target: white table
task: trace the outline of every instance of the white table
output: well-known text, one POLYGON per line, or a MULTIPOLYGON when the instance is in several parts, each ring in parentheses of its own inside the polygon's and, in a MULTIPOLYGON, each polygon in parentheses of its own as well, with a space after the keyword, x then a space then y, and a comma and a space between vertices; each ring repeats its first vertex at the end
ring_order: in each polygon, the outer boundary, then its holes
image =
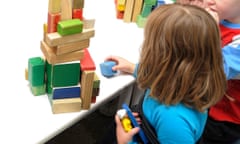
POLYGON ((101 76, 99 68, 99 64, 103 61, 105 57, 112 54, 121 56, 126 58, 133 62, 137 62, 140 48, 142 41, 143 33, 142 29, 137 27, 136 23, 125 23, 121 20, 116 19, 115 13, 114 0, 85 0, 84 14, 86 18, 92 18, 96 19, 95 28, 96 31, 95 36, 91 40, 89 50, 96 64, 97 68, 96 72, 100 77, 101 81, 100 90, 100 94, 97 99, 96 103, 92 105, 90 110, 85 110, 80 112, 59 114, 52 114, 50 104, 46 95, 40 96, 33 96, 28 86, 28 81, 25 80, 24 71, 27 66, 28 58, 43 55, 40 49, 40 42, 43 37, 43 23, 47 21, 48 0, 40 0, 36 1, 30 0, 3 1, 0 6, 1 28, 1 51, 0 55, 1 73, 0 77, 1 83, 0 110, 1 114, 0 129, 0 143, 15 144, 15 143, 28 144, 42 143, 46 141, 64 130, 103 104, 112 99, 120 93, 125 93, 131 89, 131 85, 134 81, 133 77, 129 75, 122 75, 109 79, 101 76))

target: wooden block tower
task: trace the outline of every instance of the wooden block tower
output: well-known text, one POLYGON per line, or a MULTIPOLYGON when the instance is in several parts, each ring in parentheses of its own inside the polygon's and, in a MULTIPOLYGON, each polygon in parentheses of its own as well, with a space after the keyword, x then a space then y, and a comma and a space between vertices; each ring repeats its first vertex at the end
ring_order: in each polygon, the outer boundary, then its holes
POLYGON ((83 18, 84 0, 49 0, 48 9, 48 17, 47 24, 44 24, 44 30, 43 39, 40 43, 40 45, 44 58, 38 57, 29 59, 28 69, 27 73, 32 93, 35 95, 47 94, 54 114, 70 112, 76 112, 82 109, 89 109, 91 104, 95 102, 96 98, 99 94, 100 80, 95 72, 95 64, 88 49, 90 42, 90 38, 94 37, 95 32, 94 27, 94 20, 87 20, 83 18))

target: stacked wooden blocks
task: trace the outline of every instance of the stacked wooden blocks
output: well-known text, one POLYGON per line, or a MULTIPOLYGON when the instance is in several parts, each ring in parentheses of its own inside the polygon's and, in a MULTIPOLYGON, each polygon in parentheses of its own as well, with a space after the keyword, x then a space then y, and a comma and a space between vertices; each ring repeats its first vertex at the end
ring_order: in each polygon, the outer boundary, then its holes
POLYGON ((96 98, 99 94, 100 80, 95 71, 95 64, 88 50, 90 42, 90 38, 94 36, 95 32, 94 27, 94 20, 85 20, 83 17, 83 12, 84 0, 49 0, 48 19, 47 24, 44 24, 44 37, 40 44, 41 49, 45 58, 37 57, 30 58, 28 62, 27 78, 29 81, 33 95, 40 95, 47 94, 54 114, 58 113, 75 112, 79 111, 82 109, 89 109, 91 104, 96 102, 96 98))
POLYGON ((136 22, 137 26, 141 28, 144 27, 145 24, 148 16, 152 11, 155 8, 161 5, 168 3, 172 3, 176 0, 115 0, 116 14, 117 19, 123 19, 124 22, 128 23, 132 22, 136 22))

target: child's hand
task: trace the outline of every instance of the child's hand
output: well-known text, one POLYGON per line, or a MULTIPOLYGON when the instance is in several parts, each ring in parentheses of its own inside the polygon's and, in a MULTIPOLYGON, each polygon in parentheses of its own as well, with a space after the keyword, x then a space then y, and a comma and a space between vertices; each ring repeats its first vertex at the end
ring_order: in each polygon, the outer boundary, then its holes
POLYGON ((135 68, 135 64, 134 64, 123 58, 118 56, 109 56, 104 60, 109 61, 109 60, 111 61, 115 61, 117 64, 113 67, 112 68, 113 71, 119 71, 117 70, 128 73, 133 74, 135 68))
POLYGON ((116 132, 118 144, 126 144, 130 141, 131 141, 134 135, 139 132, 140 128, 137 127, 132 129, 128 132, 125 132, 124 128, 123 128, 120 120, 118 116, 119 115, 115 115, 116 128, 116 132))

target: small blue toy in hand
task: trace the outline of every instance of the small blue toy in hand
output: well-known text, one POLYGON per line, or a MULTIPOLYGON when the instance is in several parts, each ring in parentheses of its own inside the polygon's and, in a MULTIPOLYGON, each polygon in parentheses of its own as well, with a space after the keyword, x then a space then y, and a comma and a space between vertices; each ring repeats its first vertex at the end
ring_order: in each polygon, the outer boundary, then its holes
POLYGON ((110 77, 114 76, 117 72, 118 71, 114 71, 113 72, 112 67, 116 65, 116 62, 114 61, 106 61, 102 63, 101 62, 100 67, 102 75, 106 77, 110 77))

